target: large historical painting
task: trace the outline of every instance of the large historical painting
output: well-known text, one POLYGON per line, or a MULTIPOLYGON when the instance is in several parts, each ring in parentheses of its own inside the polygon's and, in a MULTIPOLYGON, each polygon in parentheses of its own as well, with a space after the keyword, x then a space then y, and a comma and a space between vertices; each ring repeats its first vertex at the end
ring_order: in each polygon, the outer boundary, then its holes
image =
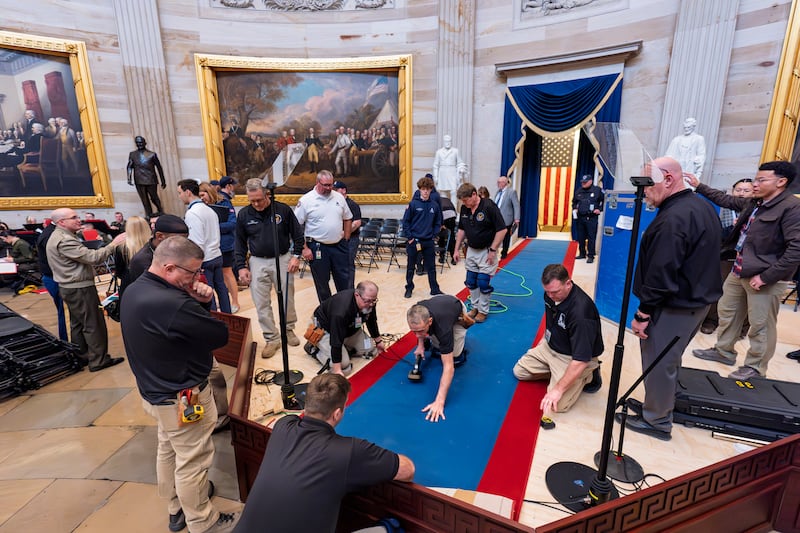
POLYGON ((88 67, 85 45, 80 42, 60 40, 0 31, 0 208, 11 209, 19 208, 82 207, 88 206, 99 207, 111 205, 110 190, 88 67))
POLYGON ((199 79, 205 84, 204 127, 206 131, 210 173, 213 180, 224 174, 235 177, 242 191, 245 180, 252 178, 269 179, 282 184, 275 192, 284 195, 301 195, 313 187, 318 170, 328 170, 348 185, 348 192, 368 203, 394 202, 407 199, 411 181, 406 175, 410 153, 406 141, 410 136, 410 103, 404 98, 410 91, 410 58, 406 56, 355 60, 317 60, 277 66, 272 60, 236 59, 247 64, 246 68, 233 69, 219 57, 204 56, 198 59, 199 79))

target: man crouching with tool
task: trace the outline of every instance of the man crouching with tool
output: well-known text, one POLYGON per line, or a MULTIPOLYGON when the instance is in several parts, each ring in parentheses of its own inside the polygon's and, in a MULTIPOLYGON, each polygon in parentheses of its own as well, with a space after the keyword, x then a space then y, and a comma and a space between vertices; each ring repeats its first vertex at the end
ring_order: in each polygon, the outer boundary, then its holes
POLYGON ((441 358, 443 368, 438 390, 434 401, 421 410, 426 413, 426 420, 438 422, 439 418, 445 420, 444 411, 445 402, 454 374, 454 368, 466 362, 467 353, 464 348, 467 329, 476 322, 468 315, 462 302, 452 295, 438 295, 426 300, 422 301, 410 308, 407 313, 407 321, 411 332, 415 334, 418 340, 418 344, 415 350, 416 361, 413 369, 409 372, 408 378, 413 382, 422 380, 420 364, 424 357, 426 346, 430 346, 431 356, 441 358))
POLYGON ((214 448, 211 436, 218 416, 208 379, 212 366, 212 351, 225 345, 228 339, 227 325, 210 316, 207 305, 212 299, 212 289, 197 278, 202 272, 203 250, 184 236, 174 236, 166 239, 155 249, 152 263, 148 271, 129 286, 121 312, 122 335, 129 360, 146 412, 157 420, 158 428, 157 475, 159 496, 167 500, 170 531, 179 531, 188 525, 190 533, 231 531, 238 520, 239 513, 222 513, 215 509, 210 500, 213 488, 208 479, 208 472, 213 460, 214 448))

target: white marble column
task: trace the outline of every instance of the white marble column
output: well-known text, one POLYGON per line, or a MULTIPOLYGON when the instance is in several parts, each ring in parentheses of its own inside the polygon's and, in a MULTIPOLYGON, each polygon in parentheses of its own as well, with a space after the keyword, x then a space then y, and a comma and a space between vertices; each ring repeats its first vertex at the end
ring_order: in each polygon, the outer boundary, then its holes
POLYGON ((658 146, 658 155, 662 155, 666 150, 672 138, 683 133, 682 124, 686 117, 697 118, 697 133, 705 137, 706 157, 702 180, 713 185, 712 172, 725 90, 736 23, 739 0, 681 0, 674 38, 658 146))
POLYGON ((134 136, 141 135, 147 140, 147 147, 158 154, 163 167, 167 185, 166 189, 159 189, 159 194, 165 211, 182 215, 185 209, 175 193, 175 184, 181 178, 175 127, 165 64, 157 4, 156 0, 114 0, 118 35, 131 117, 132 134, 130 140, 131 150, 135 150, 134 136))
POLYGON ((437 147, 441 146, 443 135, 451 135, 454 147, 458 148, 463 160, 471 171, 473 103, 474 44, 476 0, 439 0, 439 31, 437 55, 437 147))

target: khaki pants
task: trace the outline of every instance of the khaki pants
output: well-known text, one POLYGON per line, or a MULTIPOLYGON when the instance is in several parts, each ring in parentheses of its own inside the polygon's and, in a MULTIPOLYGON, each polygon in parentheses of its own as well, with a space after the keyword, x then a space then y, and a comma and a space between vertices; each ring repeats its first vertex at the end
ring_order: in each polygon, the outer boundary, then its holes
MULTIPOLYGON (((258 320, 264 339, 269 342, 280 338, 280 332, 276 325, 272 308, 272 289, 276 282, 275 259, 251 256, 249 263, 252 278, 250 287, 252 296, 257 312, 258 320)), ((290 255, 286 253, 280 257, 281 283, 281 288, 285 298, 288 298, 286 312, 287 330, 293 330, 297 320, 294 298, 294 275, 289 273, 287 286, 286 277, 290 255)))
MULTIPOLYGON (((548 391, 552 390, 557 383, 563 378, 569 365, 573 360, 571 356, 556 352, 550 348, 547 342, 543 341, 523 355, 516 364, 513 371, 516 378, 523 381, 542 380, 549 374, 549 380, 548 391)), ((599 365, 597 358, 592 358, 583 372, 567 391, 565 391, 558 403, 558 412, 564 412, 569 410, 579 397, 584 386, 591 381, 593 372, 599 365)))
POLYGON ((143 400, 144 410, 158 422, 157 478, 159 496, 167 500, 168 513, 175 514, 181 508, 185 515, 189 531, 193 533, 203 532, 211 527, 218 519, 219 513, 213 506, 208 496, 208 471, 213 461, 214 447, 211 437, 217 418, 217 414, 211 386, 206 386, 204 390, 198 393, 198 404, 203 406, 205 414, 200 421, 183 425, 179 423, 177 404, 161 405, 153 405, 143 400))
POLYGON ((749 319, 750 327, 748 334, 750 345, 743 364, 758 371, 762 377, 766 375, 768 363, 774 354, 777 340, 777 317, 780 305, 780 297, 784 286, 779 283, 763 286, 758 292, 749 286, 750 278, 738 278, 729 273, 723 284, 723 294, 717 305, 719 320, 718 338, 715 348, 723 355, 735 361, 737 355, 734 346, 739 337, 744 319, 749 319))
MULTIPOLYGON (((363 357, 371 352, 376 348, 371 338, 367 336, 362 328, 352 335, 344 339, 341 364, 343 369, 347 368, 351 365, 348 349, 354 351, 354 355, 363 357), (368 346, 364 343, 368 340, 368 346)), ((334 362, 331 357, 330 334, 326 331, 320 340, 317 345, 319 352, 316 357, 323 365, 330 357, 332 363, 334 362)))
MULTIPOLYGON (((468 247, 466 252, 465 267, 466 270, 483 274, 494 276, 498 267, 498 261, 493 264, 488 264, 488 248, 484 249, 477 249, 468 247)), ((475 309, 484 314, 489 314, 490 306, 491 293, 482 293, 479 288, 470 289, 470 298, 475 309)))

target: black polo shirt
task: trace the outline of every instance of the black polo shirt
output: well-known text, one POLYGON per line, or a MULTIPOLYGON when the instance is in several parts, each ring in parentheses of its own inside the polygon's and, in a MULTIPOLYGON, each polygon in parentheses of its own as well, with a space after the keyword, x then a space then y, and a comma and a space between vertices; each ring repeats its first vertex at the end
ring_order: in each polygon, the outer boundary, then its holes
POLYGON ((340 363, 342 359, 342 348, 344 339, 354 334, 366 323, 371 338, 381 337, 377 322, 376 309, 374 305, 370 313, 363 313, 358 307, 355 300, 355 288, 340 291, 321 303, 313 312, 318 326, 330 334, 331 359, 332 363, 340 363))
POLYGON ((463 312, 462 302, 452 295, 438 295, 428 299, 417 303, 427 308, 433 320, 429 330, 429 335, 435 336, 439 343, 439 350, 444 354, 451 354, 454 350, 454 345, 453 328, 463 312))
POLYGON ((603 353, 604 348, 599 313, 594 302, 581 288, 574 284, 566 299, 557 305, 545 294, 544 298, 546 311, 546 328, 545 337, 549 345, 554 351, 571 356, 574 360, 587 362, 603 353))
MULTIPOLYGON (((362 216, 360 206, 353 200, 349 196, 345 198, 348 206, 349 207, 353 217, 352 219, 352 223, 362 220, 362 216)), ((358 237, 361 228, 359 227, 351 232, 351 239, 358 237)))
POLYGON ((234 531, 238 533, 322 533, 335 531, 342 497, 346 494, 395 478, 399 467, 399 458, 397 454, 362 439, 341 436, 326 422, 310 417, 300 418, 292 414, 279 419, 272 431, 261 466, 238 524, 234 531))
MULTIPOLYGON (((248 251, 253 256, 265 258, 275 258, 274 230, 270 221, 271 205, 262 211, 256 210, 251 204, 242 208, 237 216, 235 238, 235 262, 238 268, 248 268, 246 260, 248 251)), ((299 255, 303 247, 303 231, 292 210, 288 205, 275 201, 274 206, 278 237, 278 250, 281 256, 288 252, 292 243, 294 247, 293 253, 299 255)))
POLYGON ((489 199, 483 198, 480 201, 474 213, 464 205, 461 206, 458 229, 464 231, 469 247, 476 249, 484 249, 490 247, 494 239, 497 232, 506 228, 502 215, 494 202, 489 199))

